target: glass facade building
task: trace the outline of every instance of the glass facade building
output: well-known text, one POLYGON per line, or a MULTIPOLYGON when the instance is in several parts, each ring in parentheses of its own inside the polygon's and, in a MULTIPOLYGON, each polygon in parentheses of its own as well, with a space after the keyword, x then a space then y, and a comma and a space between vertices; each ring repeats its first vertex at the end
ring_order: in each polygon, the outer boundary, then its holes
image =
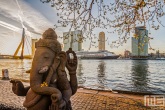
POLYGON ((64 32, 63 35, 63 40, 64 46, 63 50, 66 51, 70 48, 72 48, 73 51, 81 51, 82 49, 82 40, 83 36, 82 35, 82 31, 78 30, 76 31, 71 31, 70 35, 69 32, 64 32))
POLYGON ((134 57, 138 57, 143 58, 148 57, 148 30, 145 30, 147 29, 143 26, 138 26, 140 27, 136 27, 135 30, 135 35, 136 36, 132 37, 132 52, 131 56, 134 57))

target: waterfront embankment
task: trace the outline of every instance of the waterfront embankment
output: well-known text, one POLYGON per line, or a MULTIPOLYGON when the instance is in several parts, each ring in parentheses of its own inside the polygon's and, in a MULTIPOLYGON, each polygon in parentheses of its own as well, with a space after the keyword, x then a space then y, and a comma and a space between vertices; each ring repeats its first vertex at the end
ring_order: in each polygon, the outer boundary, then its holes
MULTIPOLYGON (((77 92, 71 99, 73 110, 159 110, 157 109, 164 110, 165 108, 157 107, 148 107, 144 106, 144 104, 143 95, 138 95, 124 94, 112 92, 96 90, 90 90, 82 88, 79 88, 77 92)), ((24 102, 25 97, 15 95, 12 91, 12 84, 8 81, 6 81, 0 80, 0 110, 27 110, 22 106, 23 100, 24 102)), ((25 83, 24 81, 24 85, 28 87, 29 83, 25 83)))
MULTIPOLYGON (((164 83, 165 75, 164 73, 165 69, 165 60, 80 60, 78 61, 77 72, 77 78, 78 84, 79 86, 91 89, 104 90, 117 90, 134 92, 151 94, 164 94, 165 92, 165 87, 164 83)), ((0 59, 0 70, 4 69, 8 69, 9 74, 9 78, 24 80, 29 80, 30 75, 25 72, 30 69, 32 60, 28 60, 26 59, 22 60, 10 59, 0 59)), ((0 74, 0 77, 2 77, 2 74, 0 74)))

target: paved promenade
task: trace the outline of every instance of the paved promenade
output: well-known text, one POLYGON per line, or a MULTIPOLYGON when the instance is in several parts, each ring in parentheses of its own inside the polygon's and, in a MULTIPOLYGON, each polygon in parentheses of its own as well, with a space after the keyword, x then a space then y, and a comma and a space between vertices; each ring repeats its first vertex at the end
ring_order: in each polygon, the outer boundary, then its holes
MULTIPOLYGON (((161 108, 160 106, 159 108, 153 107, 152 108, 144 106, 143 97, 143 96, 132 95, 115 93, 109 92, 97 91, 93 90, 89 90, 81 88, 79 88, 77 93, 71 98, 73 110, 165 110, 165 107, 161 108)), ((26 110, 22 105, 23 102, 25 97, 20 96, 16 96, 12 91, 11 89, 12 87, 11 83, 8 82, 10 81, 4 81, 0 80, 0 110, 26 110)), ((28 85, 28 83, 25 83, 25 85, 28 85)))

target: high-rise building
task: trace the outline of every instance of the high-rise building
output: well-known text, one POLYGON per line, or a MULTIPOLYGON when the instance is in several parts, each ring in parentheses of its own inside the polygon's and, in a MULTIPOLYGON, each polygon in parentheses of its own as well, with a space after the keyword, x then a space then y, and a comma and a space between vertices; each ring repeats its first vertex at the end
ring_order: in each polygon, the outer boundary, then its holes
POLYGON ((82 49, 82 40, 83 36, 82 35, 82 31, 78 30, 76 31, 71 31, 70 35, 69 32, 64 32, 63 35, 63 40, 64 46, 63 50, 66 51, 70 48, 72 48, 73 51, 81 51, 82 49))
POLYGON ((138 26, 140 27, 135 27, 135 35, 136 36, 132 37, 132 55, 131 53, 132 58, 147 58, 148 56, 148 30, 145 30, 147 29, 143 26, 138 26))
POLYGON ((99 35, 99 47, 98 45, 99 49, 100 50, 105 50, 105 33, 104 32, 100 32, 99 35))
POLYGON ((131 53, 130 52, 129 50, 125 50, 124 53, 124 57, 126 58, 130 58, 131 53))

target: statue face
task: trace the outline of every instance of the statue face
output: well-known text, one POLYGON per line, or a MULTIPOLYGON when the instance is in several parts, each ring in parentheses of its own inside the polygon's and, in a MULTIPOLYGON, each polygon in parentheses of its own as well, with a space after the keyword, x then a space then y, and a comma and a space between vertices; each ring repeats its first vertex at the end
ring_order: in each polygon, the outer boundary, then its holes
POLYGON ((32 68, 36 69, 37 71, 35 72, 38 72, 42 70, 40 69, 45 69, 45 73, 49 68, 46 67, 50 67, 52 64, 54 60, 55 54, 53 51, 46 47, 38 47, 35 52, 34 58, 33 59, 32 68))

